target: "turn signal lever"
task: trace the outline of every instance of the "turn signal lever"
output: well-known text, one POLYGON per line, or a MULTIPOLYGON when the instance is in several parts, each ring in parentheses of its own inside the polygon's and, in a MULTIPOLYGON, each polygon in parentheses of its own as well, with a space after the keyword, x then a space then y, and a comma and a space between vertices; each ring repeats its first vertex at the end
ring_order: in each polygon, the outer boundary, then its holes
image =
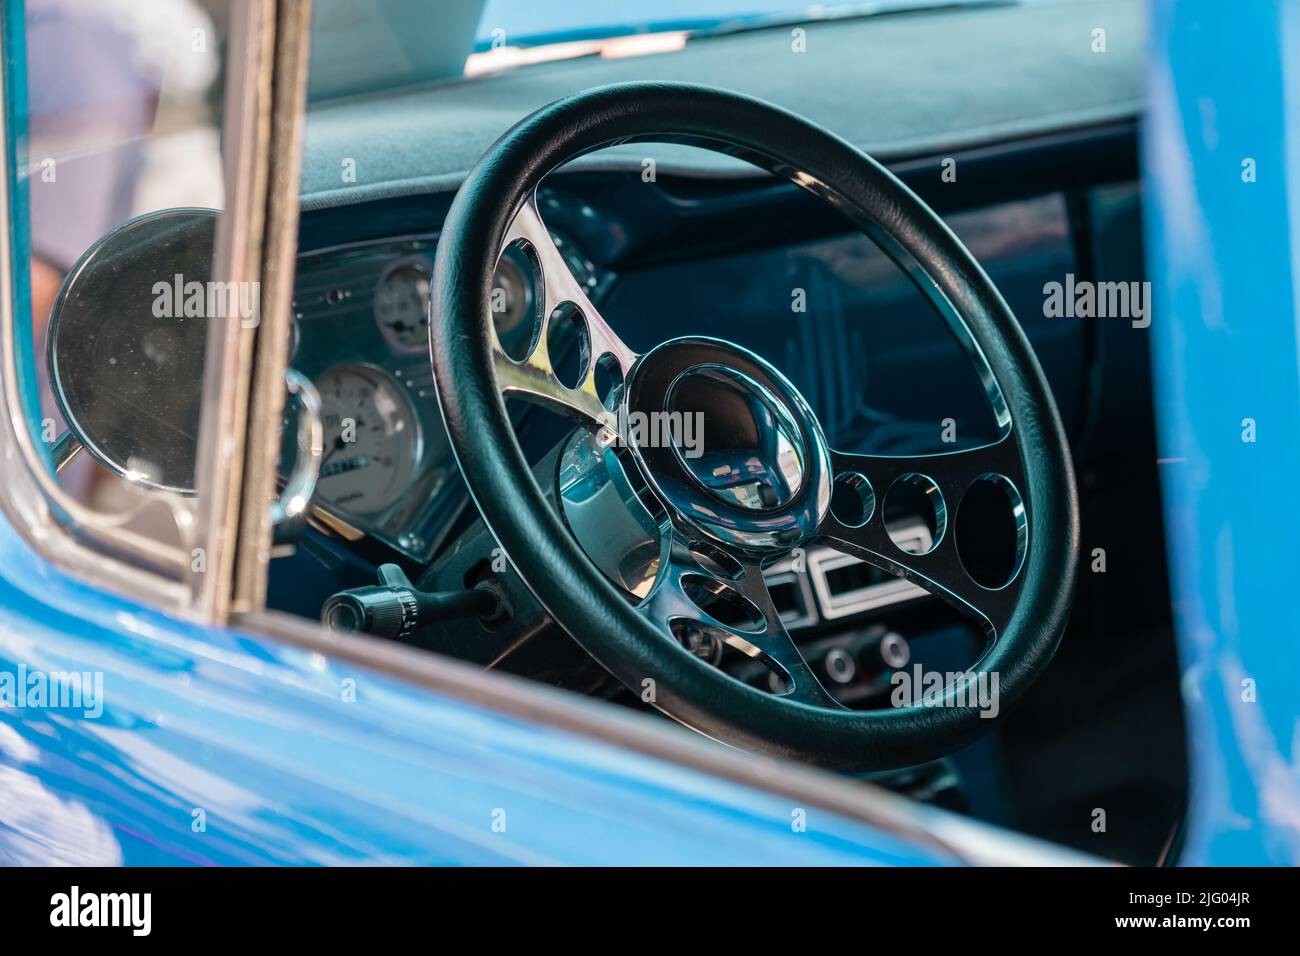
POLYGON ((384 564, 379 567, 380 584, 341 591, 327 599, 322 608, 321 621, 332 630, 362 632, 389 638, 404 638, 435 622, 477 617, 490 621, 503 613, 500 596, 486 584, 462 591, 426 592, 416 589, 401 569, 396 564, 384 564))

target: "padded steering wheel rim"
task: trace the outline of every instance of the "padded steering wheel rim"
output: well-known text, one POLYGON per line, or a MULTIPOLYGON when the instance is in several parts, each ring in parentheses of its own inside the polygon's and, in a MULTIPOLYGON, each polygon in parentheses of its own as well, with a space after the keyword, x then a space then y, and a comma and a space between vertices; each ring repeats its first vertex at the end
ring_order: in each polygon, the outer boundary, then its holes
POLYGON ((430 327, 431 358, 439 403, 456 458, 481 515, 519 574, 551 615, 601 664, 635 692, 654 680, 656 707, 690 727, 735 746, 847 769, 878 769, 916 764, 951 752, 990 728, 976 706, 955 706, 956 684, 945 689, 943 706, 916 705, 875 711, 833 710, 766 694, 703 662, 652 625, 587 557, 537 484, 516 439, 496 378, 489 307, 493 274, 508 228, 546 174, 574 157, 617 143, 649 140, 688 143, 740 156, 789 180, 835 206, 905 266, 923 292, 958 315, 1002 395, 1023 477, 1020 491, 1030 519, 1014 608, 978 667, 999 674, 999 708, 1005 713, 1050 661, 1068 617, 1077 566, 1079 523, 1077 497, 1066 436, 1044 375, 1019 324, 987 275, 937 215, 881 165, 840 138, 785 110, 747 96, 691 84, 629 83, 587 91, 549 105, 521 121, 491 146, 463 183, 450 209, 438 244, 430 327))

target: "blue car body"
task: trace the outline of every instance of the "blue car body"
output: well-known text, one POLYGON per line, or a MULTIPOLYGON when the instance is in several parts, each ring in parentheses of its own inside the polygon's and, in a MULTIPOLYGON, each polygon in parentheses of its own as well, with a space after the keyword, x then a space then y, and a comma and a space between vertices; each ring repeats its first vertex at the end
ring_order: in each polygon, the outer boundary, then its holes
POLYGON ((1193 774, 1184 862, 1191 864, 1295 864, 1300 862, 1300 774, 1294 689, 1300 679, 1300 606, 1295 599, 1299 516, 1276 496, 1300 469, 1300 375, 1297 360, 1297 279, 1300 275, 1300 181, 1295 160, 1300 143, 1299 49, 1300 12, 1294 3, 1219 4, 1157 2, 1152 8, 1144 146, 1149 268, 1157 300, 1151 327, 1167 541, 1193 774))
MULTIPOLYGON (((526 701, 512 710, 392 675, 301 644, 188 622, 88 585, 49 563, 15 528, 0 518, 0 672, 103 672, 103 711, 94 720, 69 707, 0 708, 0 863, 151 864, 953 864, 971 857, 947 846, 946 831, 1000 847, 1003 861, 1063 860, 1030 841, 919 806, 900 814, 895 797, 880 818, 836 812, 659 755, 563 727, 544 715, 574 708, 592 725, 649 723, 502 678, 476 677, 526 701)), ((1292 597, 1300 514, 1279 505, 1289 476, 1300 473, 1300 396, 1296 319, 1300 216, 1294 158, 1300 143, 1300 102, 1295 96, 1300 11, 1283 2, 1240 5, 1156 2, 1150 30, 1149 111, 1144 158, 1150 271, 1157 296, 1153 326, 1166 515, 1194 773, 1183 862, 1198 864, 1300 863, 1300 802, 1294 689, 1300 681, 1300 607, 1292 597), (1217 143, 1250 141, 1259 181, 1243 184, 1239 157, 1217 143), (1205 102, 1213 103, 1218 139, 1206 136, 1205 102), (1240 440, 1244 418, 1257 420, 1258 442, 1240 440)), ((746 760, 716 748, 720 765, 746 760)), ((646 739, 687 732, 646 728, 646 739)), ((753 757, 757 773, 779 767, 753 757)))
POLYGON ((50 708, 0 712, 0 861, 5 863, 146 864, 761 864, 942 863, 956 858, 809 807, 806 831, 792 827, 793 802, 579 736, 432 692, 299 648, 231 631, 190 624, 88 587, 51 567, 6 525, 0 531, 0 670, 54 673, 103 672, 103 714, 89 720, 81 710, 50 708))

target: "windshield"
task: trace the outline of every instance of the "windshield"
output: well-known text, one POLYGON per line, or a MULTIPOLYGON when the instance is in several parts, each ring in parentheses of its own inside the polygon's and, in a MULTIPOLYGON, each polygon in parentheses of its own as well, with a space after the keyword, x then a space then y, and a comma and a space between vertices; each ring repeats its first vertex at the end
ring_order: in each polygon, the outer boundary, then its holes
POLYGON ((459 81, 498 74, 539 63, 582 57, 623 58, 674 52, 691 42, 743 30, 914 11, 952 9, 982 5, 1021 6, 1091 0, 869 0, 865 2, 811 4, 780 0, 657 0, 653 5, 631 0, 569 0, 547 3, 525 0, 383 0, 360 4, 352 0, 315 0, 308 98, 314 101, 434 81, 459 81))
POLYGON ((486 0, 476 36, 476 47, 481 50, 497 45, 528 45, 578 39, 592 39, 636 33, 681 30, 709 32, 725 32, 790 21, 869 15, 896 10, 995 2, 999 0, 871 0, 867 2, 819 4, 792 2, 788 0, 658 0, 652 5, 614 0, 568 0, 564 3, 538 3, 534 0, 486 0))

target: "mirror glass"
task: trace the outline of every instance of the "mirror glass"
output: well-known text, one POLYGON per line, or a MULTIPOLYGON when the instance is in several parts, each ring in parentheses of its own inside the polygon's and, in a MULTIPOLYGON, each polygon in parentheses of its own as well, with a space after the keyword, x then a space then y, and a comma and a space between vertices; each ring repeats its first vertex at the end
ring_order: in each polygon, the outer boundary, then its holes
POLYGON ((140 485, 188 494, 193 492, 206 340, 212 314, 237 317, 242 304, 232 290, 210 280, 217 213, 207 209, 175 209, 153 213, 125 222, 94 245, 69 272, 52 310, 48 347, 50 379, 55 399, 66 421, 91 454, 118 474, 140 485))

